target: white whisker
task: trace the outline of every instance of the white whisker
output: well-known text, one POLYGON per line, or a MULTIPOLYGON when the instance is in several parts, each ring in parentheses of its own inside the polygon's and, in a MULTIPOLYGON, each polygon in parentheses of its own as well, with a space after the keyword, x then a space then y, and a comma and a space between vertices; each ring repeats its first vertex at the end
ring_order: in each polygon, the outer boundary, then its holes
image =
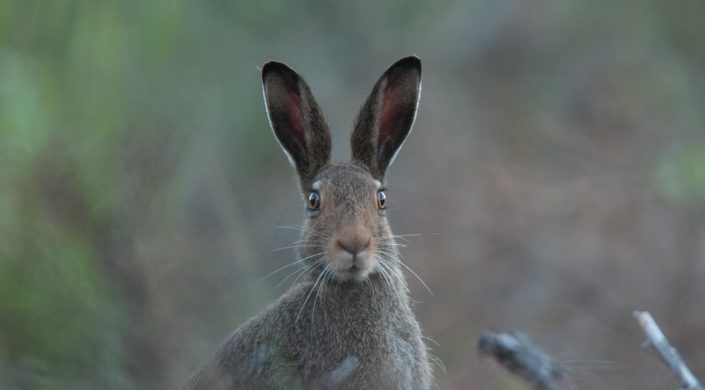
POLYGON ((274 249, 269 252, 269 253, 273 253, 281 251, 288 249, 302 248, 307 247, 317 247, 321 245, 315 244, 293 244, 295 245, 290 245, 274 249))
MULTIPOLYGON (((399 302, 404 302, 405 300, 403 299, 401 294, 391 280, 395 278, 393 275, 398 274, 390 265, 385 263, 385 260, 378 257, 376 257, 377 261, 381 268, 378 270, 382 271, 380 273, 388 283, 389 287, 394 293, 396 297, 399 302)), ((396 275, 396 280, 400 280, 403 288, 404 288, 404 292, 408 291, 405 280, 396 275)))
POLYGON ((379 242, 378 241, 377 246, 384 247, 407 247, 407 245, 405 244, 391 242, 393 243, 389 243, 379 242))
POLYGON ((306 272, 323 263, 323 260, 319 259, 315 259, 312 263, 305 266, 293 272, 286 277, 276 285, 273 287, 277 288, 283 284, 287 280, 293 276, 298 275, 295 279, 291 286, 293 286, 300 278, 302 276, 306 274, 306 272))
POLYGON ((310 256, 297 260, 279 268, 269 273, 257 281, 257 283, 259 283, 265 280, 269 277, 275 274, 280 271, 295 265, 303 262, 315 256, 324 254, 326 252, 319 252, 310 256))
POLYGON ((429 294, 433 296, 433 292, 431 290, 422 278, 412 269, 399 259, 400 258, 389 256, 392 255, 388 252, 382 251, 383 250, 378 250, 378 251, 383 257, 387 257, 388 259, 389 260, 395 262, 399 264, 406 269, 417 278, 426 289, 429 293, 429 294))
POLYGON ((329 237, 321 232, 318 231, 312 228, 302 225, 285 225, 281 226, 277 226, 277 228, 285 229, 289 229, 306 232, 311 233, 315 235, 324 240, 330 239, 329 238, 329 237))
POLYGON ((304 260, 299 260, 292 262, 281 267, 267 274, 258 280, 257 279, 257 283, 259 283, 265 280, 269 277, 285 269, 296 265, 302 262, 304 260))
POLYGON ((410 234, 392 235, 390 236, 394 238, 412 237, 420 237, 424 235, 420 233, 410 233, 410 234))
POLYGON ((324 272, 321 272, 316 279, 310 290, 297 314, 295 321, 296 322, 298 322, 298 320, 307 302, 316 286, 319 282, 323 276, 324 272))
POLYGON ((323 278, 322 282, 319 285, 315 296, 312 310, 311 319, 313 322, 315 311, 317 301, 322 289, 325 288, 324 286, 327 281, 328 278, 330 273, 330 268, 326 266, 322 272, 323 278))

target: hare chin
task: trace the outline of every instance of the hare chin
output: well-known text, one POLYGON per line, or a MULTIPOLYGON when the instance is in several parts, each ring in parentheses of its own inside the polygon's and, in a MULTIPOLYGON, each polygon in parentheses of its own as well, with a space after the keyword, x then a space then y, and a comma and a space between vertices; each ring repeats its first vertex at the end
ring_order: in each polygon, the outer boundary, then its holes
POLYGON ((355 264, 351 262, 345 262, 345 264, 341 264, 339 263, 335 265, 329 264, 333 275, 337 279, 345 282, 349 281, 358 282, 365 282, 374 271, 374 265, 369 263, 367 260, 362 264, 355 264))

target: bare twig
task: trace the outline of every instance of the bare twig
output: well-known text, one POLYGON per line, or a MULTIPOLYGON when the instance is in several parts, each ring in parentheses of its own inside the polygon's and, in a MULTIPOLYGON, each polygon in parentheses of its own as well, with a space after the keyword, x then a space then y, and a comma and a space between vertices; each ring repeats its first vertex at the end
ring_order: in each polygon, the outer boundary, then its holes
POLYGON ((634 316, 644 331, 648 339, 647 343, 656 351, 661 361, 669 367, 681 384, 682 390, 703 390, 703 388, 685 364, 675 348, 671 346, 663 333, 648 311, 635 311, 634 316))
POLYGON ((568 379, 568 368, 556 362, 531 341, 527 335, 519 332, 503 333, 496 333, 484 330, 479 340, 478 349, 481 354, 490 356, 511 373, 520 377, 529 383, 534 390, 565 390, 571 388, 568 379))

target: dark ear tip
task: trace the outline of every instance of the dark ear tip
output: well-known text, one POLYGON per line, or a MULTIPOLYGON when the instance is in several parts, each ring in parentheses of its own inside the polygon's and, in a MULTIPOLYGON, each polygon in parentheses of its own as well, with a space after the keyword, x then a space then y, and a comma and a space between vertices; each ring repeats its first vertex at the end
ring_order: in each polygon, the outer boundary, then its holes
POLYGON ((413 69, 421 73, 422 68, 421 61, 419 57, 415 55, 413 55, 402 58, 389 67, 391 69, 395 69, 402 68, 413 69))
POLYGON ((287 75, 296 75, 296 72, 294 71, 284 63, 276 61, 268 61, 263 64, 262 69, 262 76, 263 82, 270 73, 278 74, 283 75, 289 74, 287 75))

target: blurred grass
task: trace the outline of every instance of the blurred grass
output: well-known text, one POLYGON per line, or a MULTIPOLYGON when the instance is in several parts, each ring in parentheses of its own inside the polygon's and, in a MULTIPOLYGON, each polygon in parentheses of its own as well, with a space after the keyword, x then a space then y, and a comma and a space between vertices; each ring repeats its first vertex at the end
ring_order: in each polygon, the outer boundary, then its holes
MULTIPOLYGON (((555 238, 576 226, 612 227, 613 214, 635 212, 661 240, 654 252, 669 248, 671 227, 686 226, 684 236, 699 238, 705 194, 705 43, 704 3, 697 1, 644 3, 584 2, 409 2, 159 1, 63 1, 1 0, 0 11, 0 388, 170 388, 181 382, 227 332, 276 296, 268 284, 251 282, 285 260, 268 252, 293 237, 271 227, 299 222, 294 183, 265 121, 256 66, 273 57, 291 63, 307 77, 333 125, 337 144, 342 145, 353 114, 382 68, 398 57, 416 52, 424 59, 426 82, 418 127, 398 164, 408 181, 413 174, 419 184, 400 184, 421 201, 438 198, 437 187, 455 215, 405 208, 419 217, 397 214, 400 229, 445 230, 447 240, 434 256, 440 266, 424 265, 437 284, 472 289, 471 275, 495 272, 520 253, 523 267, 543 266, 532 254, 563 261, 569 252, 579 267, 595 257, 631 253, 623 248, 650 247, 647 232, 633 242, 629 224, 610 238, 588 229, 584 240, 566 244, 555 238), (479 270, 460 263, 467 257, 467 236, 503 242, 491 251, 498 261, 479 270), (541 194, 557 198, 569 217, 559 214, 543 235, 521 230, 531 212, 551 216, 541 194), (485 188, 498 191, 475 208, 468 207, 485 188)), ((506 388, 507 378, 488 378, 484 387, 465 372, 472 360, 461 339, 473 337, 465 329, 451 328, 440 319, 448 313, 465 313, 477 327, 486 326, 482 311, 507 301, 513 280, 499 278, 496 288, 504 291, 477 303, 451 293, 420 313, 421 321, 446 347, 440 353, 451 371, 440 387, 506 388)), ((703 254, 695 242, 674 264, 694 263, 674 270, 673 280, 701 268, 703 254)), ((698 303, 696 285, 684 293, 698 303)), ((546 287, 542 294, 571 297, 546 287)))

